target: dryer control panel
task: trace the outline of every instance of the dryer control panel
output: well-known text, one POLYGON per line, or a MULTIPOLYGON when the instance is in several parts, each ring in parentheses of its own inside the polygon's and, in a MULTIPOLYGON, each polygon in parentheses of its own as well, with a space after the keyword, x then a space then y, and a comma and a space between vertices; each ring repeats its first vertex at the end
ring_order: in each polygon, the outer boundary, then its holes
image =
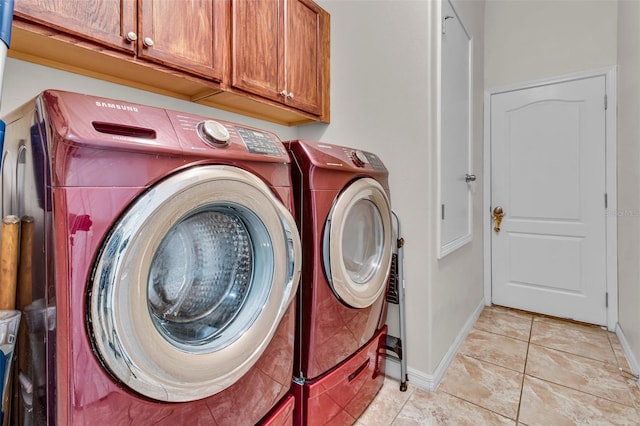
POLYGON ((355 151, 351 151, 350 156, 354 164, 358 167, 364 167, 366 163, 369 163, 368 159, 363 151, 357 150, 353 150, 355 151))
POLYGON ((351 169, 359 173, 365 171, 372 171, 386 173, 387 171, 386 167, 382 161, 376 154, 356 148, 330 144, 322 142, 298 140, 286 142, 291 147, 295 145, 305 152, 310 161, 317 167, 332 169, 341 169, 345 171, 351 169))
POLYGON ((352 150, 349 152, 349 156, 356 167, 364 168, 368 164, 373 168, 377 170, 386 170, 384 165, 377 155, 365 151, 357 150, 352 150))
POLYGON ((384 170, 386 169, 384 165, 378 156, 372 153, 361 150, 344 147, 342 149, 347 158, 349 158, 354 165, 359 168, 364 168, 368 165, 372 168, 376 170, 384 170))

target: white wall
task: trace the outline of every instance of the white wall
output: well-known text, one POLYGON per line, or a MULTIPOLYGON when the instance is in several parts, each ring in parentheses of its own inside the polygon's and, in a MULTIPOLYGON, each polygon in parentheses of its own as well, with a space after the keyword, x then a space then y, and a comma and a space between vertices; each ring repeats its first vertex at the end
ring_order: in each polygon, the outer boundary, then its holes
MULTIPOLYGON (((484 75, 485 63, 484 54, 485 32, 484 12, 485 6, 484 1, 469 0, 465 1, 453 1, 461 19, 472 36, 474 55, 473 61, 472 130, 472 145, 473 167, 472 171, 478 178, 473 196, 473 241, 438 261, 434 256, 429 257, 433 270, 432 276, 431 295, 433 310, 430 320, 433 327, 432 352, 432 363, 428 371, 441 373, 438 368, 441 361, 450 362, 445 356, 465 325, 471 318, 477 308, 483 304, 483 235, 484 225, 482 220, 483 202, 482 184, 485 178, 483 168, 483 129, 484 75)), ((438 209, 437 200, 431 197, 432 212, 431 235, 435 234, 439 221, 437 215, 438 209)), ((434 194, 436 177, 434 169, 431 177, 434 194)), ((433 22, 434 28, 439 28, 440 16, 433 22)))
POLYGON ((618 133, 618 212, 618 229, 619 323, 637 364, 640 359, 640 184, 640 99, 640 57, 638 49, 640 42, 640 1, 619 1, 618 26, 618 133))
POLYGON ((515 83, 519 83, 612 65, 616 64, 616 40, 617 2, 612 0, 487 0, 486 5, 485 83, 487 88, 499 87, 515 83))

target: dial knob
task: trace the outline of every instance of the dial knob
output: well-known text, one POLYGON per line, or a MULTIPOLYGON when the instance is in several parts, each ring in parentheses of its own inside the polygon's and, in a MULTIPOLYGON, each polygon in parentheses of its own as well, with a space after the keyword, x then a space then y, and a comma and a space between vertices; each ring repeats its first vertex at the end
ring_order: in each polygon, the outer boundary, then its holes
POLYGON ((358 167, 364 167, 364 166, 368 161, 367 157, 366 156, 362 151, 357 150, 351 152, 351 158, 354 164, 358 167))
POLYGON ((217 147, 223 147, 228 145, 230 140, 230 135, 226 127, 222 124, 213 120, 206 120, 198 124, 198 132, 201 138, 210 145, 217 147))

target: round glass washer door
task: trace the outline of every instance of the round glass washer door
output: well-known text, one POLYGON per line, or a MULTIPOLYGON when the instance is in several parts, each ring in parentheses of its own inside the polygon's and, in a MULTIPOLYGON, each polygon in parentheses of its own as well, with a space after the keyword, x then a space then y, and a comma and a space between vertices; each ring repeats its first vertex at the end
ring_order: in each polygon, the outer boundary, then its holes
POLYGON ((112 375, 134 391, 155 400, 177 402, 197 400, 217 393, 232 385, 254 365, 267 347, 296 292, 301 269, 301 246, 294 219, 289 212, 260 179, 244 170, 228 166, 201 166, 178 173, 155 185, 135 201, 117 223, 104 244, 89 284, 89 329, 96 352, 112 375))
POLYGON ((326 221, 323 238, 323 258, 325 274, 334 294, 346 305, 356 308, 364 308, 373 304, 385 290, 391 265, 392 247, 391 209, 389 200, 383 188, 376 180, 369 178, 361 178, 349 185, 336 199, 326 221))

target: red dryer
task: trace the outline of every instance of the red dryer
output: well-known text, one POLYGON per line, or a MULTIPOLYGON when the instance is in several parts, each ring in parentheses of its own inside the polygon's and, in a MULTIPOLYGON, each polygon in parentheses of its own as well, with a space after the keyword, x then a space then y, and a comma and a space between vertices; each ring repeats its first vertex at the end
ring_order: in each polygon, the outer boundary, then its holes
POLYGON ((325 143, 297 140, 284 143, 292 158, 292 179, 296 216, 301 236, 303 256, 301 280, 298 295, 296 346, 293 387, 296 398, 295 420, 300 425, 351 424, 363 413, 383 383, 386 331, 386 293, 392 255, 392 217, 388 181, 388 171, 378 156, 369 152, 325 143))

